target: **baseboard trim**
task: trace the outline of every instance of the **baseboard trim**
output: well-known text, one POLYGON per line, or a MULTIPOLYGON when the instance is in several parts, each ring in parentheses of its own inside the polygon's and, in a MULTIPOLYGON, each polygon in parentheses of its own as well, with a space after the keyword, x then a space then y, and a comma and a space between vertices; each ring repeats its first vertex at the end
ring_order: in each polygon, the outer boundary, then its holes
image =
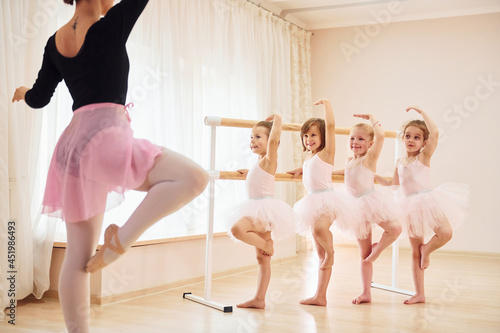
MULTIPOLYGON (((90 302, 95 305, 105 305, 115 303, 149 295, 164 292, 189 286, 195 284, 203 282, 205 278, 204 276, 199 276, 197 277, 177 281, 157 286, 128 292, 124 293, 101 297, 101 296, 92 295, 90 302)), ((258 264, 231 269, 215 273, 214 272, 211 279, 217 279, 258 269, 258 264)), ((292 257, 281 258, 271 261, 271 265, 274 266, 296 260, 296 256, 290 256, 292 257)), ((43 298, 48 299, 53 299, 57 300, 59 298, 58 291, 53 290, 49 290, 44 293, 43 298)))

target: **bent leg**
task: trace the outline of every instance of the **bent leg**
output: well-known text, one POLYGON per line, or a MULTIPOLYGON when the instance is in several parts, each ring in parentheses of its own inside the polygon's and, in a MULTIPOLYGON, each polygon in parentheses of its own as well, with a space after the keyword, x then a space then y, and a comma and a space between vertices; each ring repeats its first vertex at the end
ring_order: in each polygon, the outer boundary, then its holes
POLYGON ((261 251, 263 255, 272 256, 274 253, 273 242, 270 236, 270 232, 264 233, 260 233, 252 222, 249 218, 242 218, 234 224, 231 228, 231 232, 235 238, 243 242, 256 247, 261 251), (266 235, 264 239, 263 235, 266 235))
POLYGON ((392 244, 398 237, 401 233, 402 229, 401 225, 396 221, 386 221, 379 224, 384 231, 378 243, 373 244, 371 253, 365 260, 373 263, 379 256, 382 252, 384 250, 392 244))
POLYGON ((423 303, 425 302, 424 285, 424 270, 420 269, 421 258, 421 254, 420 249, 423 242, 423 238, 410 238, 410 242, 412 254, 412 272, 415 289, 415 295, 404 301, 404 304, 410 304, 423 303))
MULTIPOLYGON (((247 302, 243 303, 237 305, 238 308, 250 308, 265 309, 265 298, 269 284, 271 276, 271 265, 270 267, 271 258, 270 256, 262 253, 262 250, 256 247, 256 253, 257 259, 259 266, 257 291, 255 297, 247 302)), ((269 232, 258 234, 266 241, 271 240, 271 233, 269 232)))
POLYGON ((315 239, 324 251, 324 259, 320 263, 320 269, 332 268, 334 261, 333 236, 330 229, 332 222, 323 214, 316 222, 313 227, 313 235, 315 239))
POLYGON ((371 303, 371 285, 373 274, 373 266, 372 262, 365 260, 372 252, 372 236, 371 231, 369 235, 365 240, 357 239, 360 251, 361 259, 361 270, 362 290, 362 294, 352 300, 352 304, 371 303))
POLYGON ((421 259, 420 268, 425 269, 429 267, 430 261, 430 254, 444 245, 452 238, 453 232, 448 220, 445 219, 441 222, 440 227, 434 228, 435 235, 431 238, 427 244, 422 244, 420 248, 421 255, 421 259))
MULTIPOLYGON (((208 182, 208 175, 199 165, 182 155, 167 149, 163 149, 161 155, 156 158, 154 166, 150 171, 146 180, 137 190, 146 191, 148 192, 146 196, 123 226, 118 229, 118 238, 124 250, 127 250, 149 227, 162 218, 173 213, 181 208, 203 192, 208 182)), ((120 255, 112 251, 105 251, 103 254, 103 261, 108 264, 117 259, 120 255)), ((113 240, 111 244, 116 245, 113 240)))
POLYGON ((68 332, 89 332, 90 327, 90 274, 86 272, 85 268, 88 261, 92 256, 97 246, 102 225, 103 213, 88 220, 74 223, 66 223, 67 235, 67 245, 63 262, 60 273, 58 290, 59 292, 59 298, 68 332))

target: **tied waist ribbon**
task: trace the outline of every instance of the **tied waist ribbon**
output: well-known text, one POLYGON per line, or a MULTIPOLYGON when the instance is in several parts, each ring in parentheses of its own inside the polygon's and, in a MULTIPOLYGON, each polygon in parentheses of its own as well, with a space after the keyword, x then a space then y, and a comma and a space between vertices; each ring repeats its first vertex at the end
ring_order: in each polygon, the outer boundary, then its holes
POLYGON ((270 199, 274 197, 270 195, 262 195, 264 196, 259 196, 248 198, 251 200, 257 200, 270 199))
POLYGON ((328 192, 332 192, 335 190, 332 188, 323 188, 325 189, 320 189, 311 191, 309 194, 314 194, 328 192))
POLYGON ((131 118, 129 114, 129 110, 130 110, 134 107, 134 103, 132 102, 129 103, 124 106, 124 108, 125 114, 130 124, 131 121, 131 118))

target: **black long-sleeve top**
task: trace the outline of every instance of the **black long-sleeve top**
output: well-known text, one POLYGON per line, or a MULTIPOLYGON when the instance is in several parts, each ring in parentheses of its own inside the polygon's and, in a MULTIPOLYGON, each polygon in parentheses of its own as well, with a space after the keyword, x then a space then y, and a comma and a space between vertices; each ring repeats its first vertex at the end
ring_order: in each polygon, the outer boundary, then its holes
POLYGON ((123 0, 118 4, 112 7, 105 16, 95 23, 89 28, 82 46, 77 55, 71 58, 62 56, 56 49, 55 34, 50 37, 45 47, 42 65, 37 79, 32 88, 25 94, 25 101, 31 108, 41 108, 49 103, 59 82, 64 79, 73 99, 73 111, 87 104, 109 102, 124 105, 128 86, 129 61, 125 46, 128 37, 135 23, 147 4, 148 0, 123 0))

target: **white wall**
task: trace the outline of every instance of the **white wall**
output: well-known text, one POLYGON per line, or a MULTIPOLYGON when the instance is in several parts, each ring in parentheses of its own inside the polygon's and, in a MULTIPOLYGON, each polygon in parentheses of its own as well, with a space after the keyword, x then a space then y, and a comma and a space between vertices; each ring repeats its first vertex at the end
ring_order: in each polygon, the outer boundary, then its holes
MULTIPOLYGON (((417 113, 406 114, 405 107, 417 103, 431 114, 440 128, 441 141, 431 163, 433 185, 449 182, 469 183, 471 189, 470 206, 470 216, 443 250, 500 252, 500 220, 497 213, 500 185, 499 166, 500 80, 500 13, 462 17, 393 23, 386 17, 387 23, 368 26, 349 27, 314 31, 312 39, 312 86, 313 98, 327 97, 331 100, 336 114, 337 126, 349 127, 359 121, 352 117, 352 113, 373 113, 379 118, 386 129, 399 129, 404 121, 418 117, 417 113)), ((392 175, 394 166, 394 144, 387 139, 383 153, 378 165, 378 172, 387 175, 392 175)), ((345 138, 338 138, 336 167, 343 168, 347 150, 347 142, 345 138)), ((314 110, 319 117, 323 111, 319 108, 314 110)), ((336 243, 345 241, 336 238, 336 243)), ((402 245, 409 244, 403 240, 402 245)))

